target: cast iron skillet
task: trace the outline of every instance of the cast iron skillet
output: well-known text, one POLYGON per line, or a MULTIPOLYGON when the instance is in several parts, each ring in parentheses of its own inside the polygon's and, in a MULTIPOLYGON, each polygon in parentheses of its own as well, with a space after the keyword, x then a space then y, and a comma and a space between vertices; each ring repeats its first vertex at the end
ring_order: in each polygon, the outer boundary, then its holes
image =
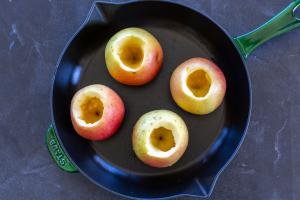
POLYGON ((244 60, 258 45, 273 37, 300 25, 300 21, 295 17, 296 9, 300 4, 300 0, 292 3, 282 12, 260 28, 252 32, 233 39, 219 26, 208 17, 190 8, 170 2, 150 1, 111 4, 100 2, 96 2, 90 12, 87 19, 65 48, 59 61, 53 85, 51 104, 54 126, 50 126, 46 139, 50 153, 59 166, 66 171, 72 172, 79 171, 96 184, 112 192, 129 197, 144 198, 159 198, 183 195, 192 195, 200 197, 206 197, 210 195, 218 176, 230 161, 236 153, 244 138, 249 121, 251 109, 251 87, 244 60), (121 29, 134 26, 143 28, 153 33, 162 45, 164 53, 164 62, 161 71, 154 81, 142 87, 127 86, 120 84, 110 77, 105 65, 104 54, 105 45, 111 36, 121 29), (152 168, 139 161, 132 150, 131 137, 133 125, 142 114, 155 109, 168 109, 177 113, 186 121, 190 134, 189 145, 183 157, 172 167, 161 169, 152 168), (213 113, 203 116, 192 115, 180 109, 172 100, 169 89, 169 81, 172 71, 181 63, 189 58, 201 56, 211 59, 221 68, 225 75, 227 82, 227 92, 222 105, 213 113), (117 91, 124 101, 126 108, 126 116, 123 124, 117 134, 108 140, 100 142, 91 142, 80 137, 75 133, 70 120, 70 101, 75 92, 85 86, 97 83, 104 84, 117 91))

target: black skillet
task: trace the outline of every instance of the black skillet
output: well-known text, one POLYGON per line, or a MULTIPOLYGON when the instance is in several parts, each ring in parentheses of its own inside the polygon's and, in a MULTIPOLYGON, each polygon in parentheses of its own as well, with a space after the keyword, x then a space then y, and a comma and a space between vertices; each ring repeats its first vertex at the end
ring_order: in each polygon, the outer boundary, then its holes
POLYGON ((258 29, 234 39, 208 17, 190 8, 170 2, 152 1, 118 3, 112 4, 100 2, 96 2, 88 15, 87 19, 66 46, 59 61, 52 88, 51 103, 53 122, 48 131, 46 141, 50 153, 57 164, 64 170, 70 172, 79 171, 94 183, 112 192, 125 196, 135 198, 159 198, 186 195, 201 197, 209 196, 219 175, 235 155, 245 136, 251 110, 251 87, 244 60, 256 47, 271 38, 294 28, 300 26, 299 11, 300 0, 293 2, 283 11, 258 29), (106 43, 112 35, 125 27, 142 27, 151 32, 160 42, 165 54, 162 69, 153 82, 141 87, 133 87, 120 84, 110 77, 105 65, 104 50, 106 43), (172 167, 162 169, 152 168, 139 161, 132 150, 131 137, 133 125, 142 114, 155 109, 168 109, 177 113, 186 121, 190 134, 189 145, 183 157, 172 167), (213 113, 203 116, 192 115, 180 109, 172 100, 169 89, 169 81, 172 71, 182 62, 193 57, 206 57, 217 63, 224 73, 227 81, 227 91, 223 104, 213 113), (80 137, 75 133, 70 120, 70 102, 74 93, 82 87, 96 83, 107 85, 116 91, 123 98, 126 108, 126 117, 118 133, 108 140, 101 142, 91 142, 80 137))

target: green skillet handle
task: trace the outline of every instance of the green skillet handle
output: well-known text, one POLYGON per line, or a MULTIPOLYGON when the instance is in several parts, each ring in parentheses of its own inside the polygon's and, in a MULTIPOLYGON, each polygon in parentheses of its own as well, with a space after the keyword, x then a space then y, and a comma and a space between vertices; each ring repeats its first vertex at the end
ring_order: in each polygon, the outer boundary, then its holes
POLYGON ((243 56, 247 58, 249 54, 259 46, 265 42, 271 39, 276 36, 280 35, 293 29, 300 26, 300 22, 299 15, 297 19, 296 13, 296 9, 299 14, 300 5, 300 0, 294 0, 290 5, 277 15, 270 20, 258 28, 248 33, 235 38, 234 39, 243 56))
POLYGON ((64 152, 64 151, 61 147, 56 135, 55 131, 52 125, 50 125, 47 131, 46 137, 45 140, 48 150, 51 156, 57 165, 64 171, 72 173, 74 172, 78 172, 77 168, 74 165, 68 157, 64 152))

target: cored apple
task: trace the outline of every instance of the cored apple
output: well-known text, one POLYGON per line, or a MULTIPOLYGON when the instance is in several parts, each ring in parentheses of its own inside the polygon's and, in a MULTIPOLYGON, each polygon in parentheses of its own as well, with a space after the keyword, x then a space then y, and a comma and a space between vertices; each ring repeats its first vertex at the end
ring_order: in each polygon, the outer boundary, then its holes
POLYGON ((106 46, 105 53, 105 59, 108 71, 113 78, 119 82, 128 85, 142 85, 147 83, 153 79, 157 74, 161 68, 163 57, 163 52, 161 47, 158 41, 152 34, 145 30, 140 28, 127 28, 120 31, 113 36, 112 36, 106 46))
POLYGON ((171 77, 170 84, 170 88, 172 96, 177 105, 186 111, 195 114, 207 114, 213 112, 222 103, 226 90, 226 81, 223 73, 218 66, 211 61, 207 59, 203 58, 191 58, 178 66, 173 73, 171 77))
POLYGON ((70 111, 71 115, 71 120, 74 128, 79 135, 87 139, 92 140, 103 140, 108 138, 113 135, 117 131, 121 124, 123 120, 125 111, 124 105, 122 100, 117 93, 108 87, 100 84, 95 84, 83 88, 76 92, 72 99, 70 111))
POLYGON ((186 125, 182 118, 175 113, 171 111, 165 110, 156 110, 147 113, 141 116, 134 126, 133 131, 132 139, 133 149, 138 158, 145 163, 153 167, 161 168, 170 166, 177 162, 184 153, 187 147, 188 143, 188 130, 186 125))

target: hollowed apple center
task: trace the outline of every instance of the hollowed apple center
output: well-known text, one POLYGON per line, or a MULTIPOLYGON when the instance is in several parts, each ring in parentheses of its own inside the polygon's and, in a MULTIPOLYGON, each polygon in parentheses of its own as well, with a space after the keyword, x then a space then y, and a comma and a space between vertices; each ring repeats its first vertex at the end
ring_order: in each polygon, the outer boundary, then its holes
POLYGON ((159 128, 154 129, 151 134, 150 139, 152 145, 156 148, 160 150, 165 152, 169 150, 173 147, 175 146, 175 142, 174 137, 172 131, 163 127, 159 127, 159 128))
POLYGON ((142 47, 144 42, 140 39, 136 37, 131 37, 128 37, 123 40, 119 50, 119 54, 120 58, 124 65, 126 65, 126 66, 134 69, 139 67, 141 64, 143 60, 144 54, 143 48, 142 47))
POLYGON ((197 97, 205 97, 208 92, 210 88, 211 84, 211 80, 208 74, 208 73, 203 70, 196 70, 189 75, 186 82, 188 87, 193 94, 197 97))
POLYGON ((103 112, 103 104, 99 98, 95 97, 86 97, 86 98, 83 102, 80 107, 81 111, 81 119, 85 121, 87 123, 93 123, 101 119, 103 112))

